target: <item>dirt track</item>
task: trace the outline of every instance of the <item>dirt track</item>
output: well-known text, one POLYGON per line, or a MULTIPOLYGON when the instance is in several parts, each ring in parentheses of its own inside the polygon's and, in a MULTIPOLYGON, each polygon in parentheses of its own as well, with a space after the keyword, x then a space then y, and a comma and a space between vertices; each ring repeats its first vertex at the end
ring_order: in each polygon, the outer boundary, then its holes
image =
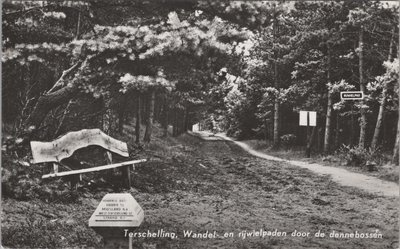
POLYGON ((175 232, 179 238, 173 240, 164 238, 160 239, 136 239, 136 243, 147 248, 352 248, 396 248, 398 238, 397 225, 397 199, 369 194, 355 188, 341 186, 326 176, 313 175, 310 171, 281 162, 270 161, 253 157, 232 142, 224 141, 204 141, 198 138, 187 137, 183 140, 186 151, 181 162, 159 170, 172 177, 177 184, 157 193, 144 194, 143 189, 134 194, 147 211, 145 224, 139 231, 155 231, 162 229, 175 232), (328 238, 333 231, 347 233, 369 233, 377 230, 383 235, 383 239, 328 238), (254 230, 263 232, 274 231, 287 232, 287 237, 252 237, 243 239, 238 233, 245 230, 249 232, 254 230), (221 237, 204 239, 196 238, 183 238, 184 229, 200 233, 216 231, 221 237), (291 233, 296 230, 310 233, 309 237, 292 237, 291 233), (326 238, 314 238, 314 234, 319 231, 326 233, 326 238), (223 238, 224 232, 233 233, 233 237, 223 238))
MULTIPOLYGON (((398 199, 394 197, 385 197, 367 193, 356 188, 342 186, 332 181, 329 177, 316 175, 307 170, 284 163, 257 158, 249 154, 231 141, 205 141, 185 134, 168 147, 170 158, 163 158, 138 166, 134 172, 133 179, 134 187, 129 191, 141 205, 145 212, 145 222, 134 232, 143 233, 158 233, 164 235, 173 233, 177 236, 173 239, 165 236, 154 238, 134 238, 134 248, 270 248, 308 249, 333 248, 337 249, 398 248, 398 199), (331 232, 354 233, 374 233, 377 229, 382 238, 329 238, 331 232), (200 238, 184 237, 184 231, 203 234, 212 238, 200 238), (291 233, 295 231, 309 233, 308 237, 291 237, 291 233), (316 238, 315 233, 319 231, 327 235, 323 238, 316 238), (255 235, 243 238, 243 232, 255 235), (271 236, 278 233, 282 236, 271 236), (224 238, 226 232, 228 237, 224 238)), ((12 227, 28 218, 23 216, 35 217, 35 210, 52 214, 54 232, 44 230, 51 221, 42 218, 43 228, 36 231, 35 236, 48 236, 55 239, 53 248, 70 248, 76 246, 98 247, 102 242, 87 225, 87 221, 105 192, 98 192, 81 198, 81 203, 67 205, 40 203, 32 208, 30 214, 17 211, 29 204, 8 200, 4 202, 3 211, 7 219, 2 223, 3 228, 12 227), (59 238, 64 238, 61 243, 59 238)))
MULTIPOLYGON (((218 134, 213 140, 220 138, 224 140, 231 141, 238 145, 247 152, 257 157, 262 158, 273 161, 285 162, 289 164, 311 170, 315 173, 322 175, 329 175, 333 181, 345 186, 355 187, 361 189, 370 193, 387 196, 394 197, 399 196, 399 185, 395 183, 382 180, 375 177, 369 176, 363 174, 351 172, 347 170, 341 168, 321 165, 320 164, 291 160, 287 160, 265 154, 252 149, 248 145, 244 143, 239 141, 235 141, 227 137, 222 134, 218 134)), ((201 136, 201 133, 197 133, 198 136, 201 136)), ((203 136, 207 136, 206 132, 203 136)))

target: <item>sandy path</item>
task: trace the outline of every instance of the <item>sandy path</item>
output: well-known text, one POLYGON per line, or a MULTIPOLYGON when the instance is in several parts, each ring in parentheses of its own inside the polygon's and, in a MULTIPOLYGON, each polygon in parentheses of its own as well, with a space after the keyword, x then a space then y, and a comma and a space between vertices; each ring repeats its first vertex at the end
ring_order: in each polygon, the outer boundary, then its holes
POLYGON ((382 180, 375 177, 353 172, 340 168, 322 165, 314 163, 309 163, 300 161, 288 160, 268 155, 264 153, 256 151, 246 144, 242 142, 233 140, 223 134, 218 134, 214 136, 208 136, 211 134, 204 132, 197 132, 191 134, 199 136, 206 140, 221 140, 232 141, 251 155, 268 160, 284 162, 296 166, 308 169, 320 175, 329 175, 333 181, 345 186, 355 187, 374 194, 393 197, 394 196, 399 196, 399 186, 395 183, 382 180))

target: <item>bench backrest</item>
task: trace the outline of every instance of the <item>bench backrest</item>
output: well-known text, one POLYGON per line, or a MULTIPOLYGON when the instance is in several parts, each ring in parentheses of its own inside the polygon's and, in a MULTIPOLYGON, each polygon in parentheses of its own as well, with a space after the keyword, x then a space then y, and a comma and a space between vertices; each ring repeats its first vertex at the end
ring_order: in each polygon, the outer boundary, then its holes
POLYGON ((31 141, 31 147, 33 158, 32 163, 53 162, 60 162, 62 159, 70 157, 77 150, 92 145, 100 146, 107 150, 125 157, 129 156, 127 145, 126 143, 113 138, 104 133, 99 129, 85 129, 80 131, 70 132, 55 140, 50 142, 45 142, 31 141))

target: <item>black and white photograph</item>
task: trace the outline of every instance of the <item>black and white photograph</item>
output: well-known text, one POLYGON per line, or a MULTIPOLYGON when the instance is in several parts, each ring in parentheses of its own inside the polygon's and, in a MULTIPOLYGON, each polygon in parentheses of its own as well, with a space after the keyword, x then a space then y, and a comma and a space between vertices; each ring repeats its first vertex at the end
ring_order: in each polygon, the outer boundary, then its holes
POLYGON ((1 85, 1 249, 71 248, 120 249, 399 249, 399 148, 400 138, 399 19, 399 1, 347 0, 324 1, 136 0, 2 0, 1 23, 2 44, 1 85))

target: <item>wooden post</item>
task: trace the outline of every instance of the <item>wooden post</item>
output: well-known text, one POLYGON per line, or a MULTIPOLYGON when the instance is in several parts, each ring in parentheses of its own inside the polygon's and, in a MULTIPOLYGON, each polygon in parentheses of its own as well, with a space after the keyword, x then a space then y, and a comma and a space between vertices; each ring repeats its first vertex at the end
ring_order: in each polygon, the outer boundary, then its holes
POLYGON ((59 166, 58 168, 59 165, 57 163, 53 163, 53 173, 58 173, 59 170, 59 166))
POLYGON ((315 135, 317 130, 317 126, 314 126, 313 128, 307 144, 306 149, 306 157, 309 158, 311 157, 311 149, 315 135))
POLYGON ((124 179, 126 187, 128 188, 132 187, 131 186, 130 169, 131 165, 126 165, 128 166, 125 166, 121 168, 122 174, 122 178, 124 179))
POLYGON ((70 182, 70 186, 71 190, 77 190, 79 181, 81 180, 81 174, 75 174, 77 175, 73 175, 67 176, 68 181, 70 182))
POLYGON ((106 152, 107 160, 107 164, 112 164, 113 162, 112 155, 113 154, 109 151, 106 152))

